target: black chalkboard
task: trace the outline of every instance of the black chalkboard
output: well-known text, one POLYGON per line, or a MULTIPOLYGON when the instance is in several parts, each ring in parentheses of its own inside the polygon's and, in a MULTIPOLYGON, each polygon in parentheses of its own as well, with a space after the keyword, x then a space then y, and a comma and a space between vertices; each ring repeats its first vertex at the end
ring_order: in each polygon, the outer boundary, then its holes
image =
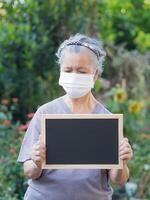
POLYGON ((43 168, 106 168, 111 168, 115 167, 120 168, 121 164, 119 157, 119 144, 122 137, 122 129, 121 125, 122 119, 122 115, 117 114, 105 115, 96 114, 92 115, 69 115, 43 115, 42 126, 43 141, 46 147, 46 159, 43 164, 43 168))

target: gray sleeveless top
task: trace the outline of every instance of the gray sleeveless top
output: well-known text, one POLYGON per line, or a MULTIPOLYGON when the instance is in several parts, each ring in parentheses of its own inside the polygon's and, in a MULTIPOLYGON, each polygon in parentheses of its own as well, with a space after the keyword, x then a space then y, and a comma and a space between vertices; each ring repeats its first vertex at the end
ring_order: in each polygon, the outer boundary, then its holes
MULTIPOLYGON (((30 179, 28 181, 28 185, 29 185, 24 197, 25 200, 111 200, 113 191, 109 183, 109 179, 108 170, 102 169, 60 169, 56 169, 48 170, 44 169, 41 175, 38 179, 34 180, 30 179)), ((17 161, 22 163, 29 159, 30 159, 30 155, 33 144, 38 140, 40 132, 40 118, 41 114, 73 114, 70 109, 64 101, 62 97, 60 97, 39 107, 31 121, 27 130, 24 137, 17 161)), ((91 113, 94 114, 112 114, 101 104, 99 102, 91 113)))

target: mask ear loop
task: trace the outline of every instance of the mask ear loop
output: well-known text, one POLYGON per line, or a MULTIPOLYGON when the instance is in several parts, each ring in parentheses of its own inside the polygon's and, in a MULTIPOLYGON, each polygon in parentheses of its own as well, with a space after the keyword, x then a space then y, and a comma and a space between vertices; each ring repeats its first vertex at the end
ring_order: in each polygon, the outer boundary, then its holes
POLYGON ((98 68, 96 68, 93 73, 92 76, 93 74, 93 81, 96 74, 98 68))
POLYGON ((97 69, 98 68, 94 69, 94 72, 92 73, 93 79, 93 87, 91 88, 94 88, 95 82, 96 81, 95 78, 96 73, 97 69))

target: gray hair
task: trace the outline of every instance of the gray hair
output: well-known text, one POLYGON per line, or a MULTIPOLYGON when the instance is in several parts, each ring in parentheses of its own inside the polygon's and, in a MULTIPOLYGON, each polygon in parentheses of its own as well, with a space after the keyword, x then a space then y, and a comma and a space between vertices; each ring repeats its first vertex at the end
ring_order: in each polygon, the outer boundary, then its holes
POLYGON ((56 53, 57 59, 58 57, 57 63, 60 64, 61 64, 61 61, 64 50, 69 50, 69 52, 79 52, 83 49, 85 49, 85 48, 90 50, 91 53, 92 51, 95 56, 94 58, 96 62, 95 65, 99 70, 101 73, 103 70, 103 62, 106 55, 106 54, 102 46, 101 42, 94 38, 89 37, 85 35, 77 33, 78 34, 76 34, 63 42, 59 47, 57 52, 56 53))

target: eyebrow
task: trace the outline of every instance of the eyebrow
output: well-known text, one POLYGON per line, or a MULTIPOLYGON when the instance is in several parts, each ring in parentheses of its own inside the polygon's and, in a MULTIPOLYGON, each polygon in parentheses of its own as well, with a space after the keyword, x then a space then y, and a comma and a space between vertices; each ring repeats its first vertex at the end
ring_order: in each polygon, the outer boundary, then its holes
MULTIPOLYGON (((81 66, 76 66, 77 68, 79 70, 80 69, 87 70, 89 69, 81 66)), ((64 66, 63 68, 68 69, 75 67, 75 66, 64 66)))

